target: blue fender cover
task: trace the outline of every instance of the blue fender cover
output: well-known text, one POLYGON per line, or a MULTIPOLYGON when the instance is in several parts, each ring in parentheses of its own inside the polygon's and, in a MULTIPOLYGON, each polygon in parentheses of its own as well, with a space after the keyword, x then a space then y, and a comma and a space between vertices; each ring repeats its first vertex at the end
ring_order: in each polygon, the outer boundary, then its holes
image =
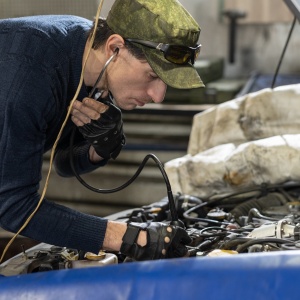
POLYGON ((279 252, 243 254, 218 257, 199 257, 127 263, 102 267, 95 267, 80 269, 69 269, 6 277, 0 277, 0 299, 43 299, 47 300, 72 299, 130 299, 134 300, 161 299, 203 299, 207 300, 236 299, 250 300, 267 299, 299 299, 299 288, 297 284, 300 272, 300 250, 279 252))

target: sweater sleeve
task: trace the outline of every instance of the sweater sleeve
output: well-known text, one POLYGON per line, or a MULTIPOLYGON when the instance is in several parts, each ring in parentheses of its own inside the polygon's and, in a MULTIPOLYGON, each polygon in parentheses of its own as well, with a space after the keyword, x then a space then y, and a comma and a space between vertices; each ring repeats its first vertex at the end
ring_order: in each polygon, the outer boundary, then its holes
MULTIPOLYGON (((28 64, 18 59, 10 58, 10 61, 0 61, 1 76, 0 107, 0 151, 1 155, 0 168, 0 226, 8 231, 17 232, 37 206, 40 197, 38 193, 41 176, 41 169, 43 161, 43 155, 47 138, 49 121, 57 112, 55 101, 52 78, 45 70, 41 70, 38 66, 28 64)), ((96 252, 101 248, 104 239, 107 223, 107 219, 85 214, 51 202, 44 198, 42 204, 21 234, 36 240, 60 246, 65 246, 82 250, 96 252)))
POLYGON ((102 160, 98 163, 92 163, 89 158, 89 152, 90 144, 85 140, 81 134, 77 129, 74 124, 71 124, 69 132, 65 137, 61 138, 55 153, 54 163, 56 171, 60 176, 65 177, 69 177, 74 176, 70 161, 72 160, 75 170, 79 174, 83 174, 88 173, 94 170, 107 164, 108 160, 106 159, 102 160))

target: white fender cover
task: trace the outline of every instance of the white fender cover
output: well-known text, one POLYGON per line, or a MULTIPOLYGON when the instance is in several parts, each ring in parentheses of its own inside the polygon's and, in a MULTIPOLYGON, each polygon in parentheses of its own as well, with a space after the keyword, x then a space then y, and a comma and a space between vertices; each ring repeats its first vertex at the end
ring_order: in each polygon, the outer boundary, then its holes
POLYGON ((221 104, 195 116, 190 137, 188 155, 170 161, 165 164, 165 169, 167 173, 174 193, 179 192, 205 198, 218 194, 230 193, 264 184, 276 184, 288 181, 300 181, 300 85, 281 86, 273 90, 265 89, 221 104))
POLYGON ((257 92, 248 94, 233 100, 225 102, 194 116, 188 149, 189 154, 194 155, 203 151, 222 144, 229 143, 239 144, 249 141, 256 140, 277 135, 300 133, 300 84, 277 87, 274 89, 264 89, 257 92))

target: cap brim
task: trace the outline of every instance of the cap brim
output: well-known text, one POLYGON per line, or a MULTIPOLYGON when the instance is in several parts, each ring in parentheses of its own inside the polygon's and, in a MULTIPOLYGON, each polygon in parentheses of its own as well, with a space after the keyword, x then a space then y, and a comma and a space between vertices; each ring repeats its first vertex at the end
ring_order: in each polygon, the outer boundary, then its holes
POLYGON ((181 65, 175 64, 170 62, 165 59, 163 53, 155 49, 149 49, 151 48, 144 49, 147 47, 140 47, 142 48, 148 62, 154 71, 168 86, 179 89, 190 89, 203 87, 205 86, 202 81, 196 69, 192 65, 188 64, 181 65))

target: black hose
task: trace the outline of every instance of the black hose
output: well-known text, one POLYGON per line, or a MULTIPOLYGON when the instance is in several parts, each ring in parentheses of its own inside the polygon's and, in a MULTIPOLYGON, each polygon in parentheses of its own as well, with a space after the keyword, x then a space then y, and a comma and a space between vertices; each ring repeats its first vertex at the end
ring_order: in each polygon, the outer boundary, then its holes
POLYGON ((236 206, 235 208, 230 211, 230 213, 234 216, 237 221, 239 217, 248 215, 249 211, 253 208, 255 208, 261 211, 262 210, 271 206, 280 206, 284 205, 287 201, 284 202, 278 193, 271 193, 267 195, 256 199, 252 199, 248 200, 241 204, 236 206))
POLYGON ((220 244, 220 249, 228 250, 232 250, 236 248, 239 244, 244 244, 245 242, 253 240, 252 238, 244 237, 238 237, 236 238, 235 238, 225 242, 221 245, 220 244))
POLYGON ((167 189, 167 194, 169 202, 169 205, 172 221, 174 225, 183 226, 177 222, 179 222, 172 191, 170 183, 167 175, 162 164, 158 158, 154 154, 150 154, 146 155, 135 174, 126 182, 122 185, 118 187, 110 189, 102 189, 96 188, 90 185, 86 182, 83 179, 77 172, 74 164, 73 147, 74 139, 76 130, 75 126, 71 134, 70 141, 70 162, 71 168, 75 176, 81 184, 90 190, 94 192, 103 194, 114 193, 122 190, 129 186, 139 175, 145 166, 145 165, 150 158, 154 160, 160 170, 165 182, 167 189))
POLYGON ((284 47, 280 58, 274 75, 271 86, 272 90, 274 88, 276 80, 281 64, 287 47, 292 33, 296 22, 296 17, 294 17, 294 19, 292 23, 292 25, 289 32, 287 40, 284 47))
POLYGON ((207 202, 203 202, 189 209, 183 213, 183 217, 187 220, 190 221, 199 222, 203 222, 212 224, 221 226, 222 225, 226 225, 231 224, 228 222, 222 222, 210 219, 204 218, 195 217, 191 217, 189 214, 194 211, 198 209, 207 205, 209 203, 207 202))
POLYGON ((244 251, 249 247, 256 244, 271 244, 269 243, 278 244, 286 244, 292 241, 289 241, 284 239, 272 238, 265 238, 261 239, 251 239, 251 240, 246 242, 243 244, 238 246, 236 250, 239 254, 240 253, 244 251))
POLYGON ((219 227, 207 227, 201 230, 200 231, 199 236, 204 237, 211 237, 222 236, 226 236, 228 232, 228 229, 219 227), (212 230, 221 231, 223 232, 206 233, 204 232, 210 231, 212 230))

